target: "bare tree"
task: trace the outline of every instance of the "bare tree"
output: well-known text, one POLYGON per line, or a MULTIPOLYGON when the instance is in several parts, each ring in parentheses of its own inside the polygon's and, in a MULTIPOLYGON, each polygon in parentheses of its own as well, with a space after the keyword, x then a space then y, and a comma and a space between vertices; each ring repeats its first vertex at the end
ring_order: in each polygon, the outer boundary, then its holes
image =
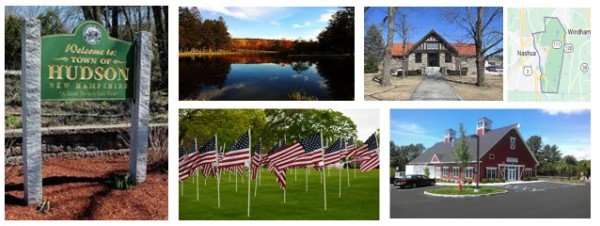
POLYGON ((494 22, 502 19, 501 17, 503 13, 502 8, 495 8, 479 7, 475 8, 475 12, 473 12, 473 8, 468 7, 463 10, 457 9, 448 11, 445 16, 450 22, 457 25, 466 32, 466 37, 470 39, 475 44, 476 50, 477 86, 485 86, 485 61, 490 57, 503 51, 502 45, 503 37, 503 33, 502 26, 494 26, 494 22))
POLYGON ((400 10, 396 13, 399 13, 398 21, 396 21, 398 29, 396 31, 402 40, 403 47, 402 52, 402 62, 403 78, 406 78, 406 74, 409 70, 408 59, 408 41, 416 29, 407 19, 410 15, 404 10, 400 10))
MULTIPOLYGON (((159 61, 159 65, 163 73, 166 73, 168 69, 167 42, 167 35, 165 25, 166 23, 163 22, 163 8, 167 8, 160 6, 152 6, 153 13, 154 19, 154 23, 156 32, 156 36, 158 47, 159 57, 160 55, 159 61)), ((167 18, 165 15, 165 21, 167 18)))
POLYGON ((392 54, 392 50, 394 31, 394 20, 395 14, 397 10, 397 7, 388 7, 388 14, 384 20, 387 21, 388 28, 387 31, 387 42, 385 47, 383 63, 383 69, 381 81, 381 86, 387 86, 391 85, 391 72, 392 54))

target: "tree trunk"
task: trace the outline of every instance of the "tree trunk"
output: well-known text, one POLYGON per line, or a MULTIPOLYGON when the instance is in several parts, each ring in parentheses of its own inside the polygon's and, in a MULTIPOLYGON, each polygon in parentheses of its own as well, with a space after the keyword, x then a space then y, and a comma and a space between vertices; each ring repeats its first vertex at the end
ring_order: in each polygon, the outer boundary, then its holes
POLYGON ((133 27, 132 29, 132 27, 130 18, 130 10, 129 10, 123 6, 122 9, 124 17, 125 15, 126 29, 129 31, 130 35, 132 41, 134 37, 133 27))
POLYGON ((391 86, 391 74, 392 48, 393 43, 394 25, 394 15, 396 11, 396 7, 389 7, 388 10, 387 23, 388 21, 387 40, 383 63, 383 67, 381 83, 382 86, 391 86))
POLYGON ((406 22, 406 15, 402 15, 402 22, 403 50, 403 63, 402 61, 403 67, 403 78, 406 78, 408 71, 408 63, 407 50, 408 40, 407 42, 408 36, 408 30, 406 22))
POLYGON ((110 32, 112 37, 116 38, 120 38, 118 37, 119 21, 119 7, 117 6, 111 6, 112 14, 111 30, 110 32))
POLYGON ((477 11, 477 18, 475 26, 475 34, 476 56, 477 78, 476 86, 485 86, 485 59, 483 49, 484 49, 483 42, 483 29, 482 25, 483 15, 483 8, 478 6, 477 11))
POLYGON ((163 24, 162 15, 162 11, 161 6, 152 6, 153 13, 156 33, 156 37, 158 46, 159 62, 160 67, 162 72, 166 75, 168 69, 168 65, 167 46, 165 30, 163 24))
POLYGON ((100 23, 102 23, 101 19, 100 6, 81 6, 82 12, 83 10, 84 19, 87 20, 91 20, 96 21, 100 23))

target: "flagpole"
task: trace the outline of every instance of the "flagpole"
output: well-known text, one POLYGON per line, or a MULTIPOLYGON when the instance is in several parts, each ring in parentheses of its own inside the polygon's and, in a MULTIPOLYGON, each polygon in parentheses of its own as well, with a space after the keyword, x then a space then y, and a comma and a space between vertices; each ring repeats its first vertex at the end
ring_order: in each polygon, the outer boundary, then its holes
MULTIPOLYGON (((342 175, 341 177, 342 173, 342 169, 340 167, 338 172, 339 176, 339 193, 338 197, 341 197, 341 191, 342 175)), ((340 136, 340 142, 344 142, 343 143, 345 149, 345 142, 340 136)), ((338 150, 338 157, 341 152, 341 150, 338 150)), ((343 168, 343 161, 342 163, 341 162, 343 168)), ((342 143, 339 144, 342 145, 342 143)))
MULTIPOLYGON (((260 162, 258 162, 257 167, 256 165, 257 169, 255 183, 255 190, 254 195, 256 198, 257 194, 258 182, 259 178, 260 166, 260 162)), ((262 143, 260 138, 259 137, 259 141, 262 147, 262 143)), ((261 159, 260 159, 262 163, 262 152, 261 154, 261 159)), ((250 166, 250 170, 252 166, 252 165, 251 163, 250 166)))
MULTIPOLYGON (((217 171, 217 189, 218 207, 219 209, 221 205, 220 198, 220 170, 218 170, 218 160, 219 153, 218 148, 215 149, 217 149, 215 155, 216 155, 217 171)), ((218 139, 217 134, 215 134, 215 147, 217 147, 218 142, 217 143, 218 139)), ((206 182, 206 177, 205 179, 205 184, 206 182)))
POLYGON ((306 166, 305 179, 305 191, 308 192, 308 176, 309 168, 310 167, 306 166))
POLYGON ((323 147, 323 136, 322 132, 320 133, 321 139, 321 146, 323 153, 322 157, 323 167, 322 176, 323 174, 323 181, 324 205, 324 210, 327 210, 327 204, 326 187, 326 176, 324 175, 325 173, 324 157, 325 152, 324 154, 325 149, 323 147))
POLYGON ((343 162, 343 166, 346 170, 347 175, 347 179, 348 187, 350 187, 350 182, 349 169, 349 165, 347 157, 348 151, 348 147, 345 145, 349 144, 345 141, 344 140, 345 152, 345 157, 343 162))
MULTIPOLYGON (((356 167, 356 161, 354 161, 353 164, 354 168, 353 166, 354 176, 355 179, 356 177, 356 170, 357 172, 356 167)), ((356 145, 356 139, 354 139, 355 148, 359 147, 356 145)))
MULTIPOLYGON (((287 188, 285 186, 284 188, 284 203, 286 203, 286 192, 287 188)), ((285 133, 284 134, 284 146, 286 145, 287 141, 287 137, 285 133)), ((287 180, 287 174, 286 176, 286 182, 287 180)))
POLYGON ((249 168, 248 175, 248 202, 247 217, 250 217, 251 198, 250 196, 251 192, 251 171, 250 173, 251 167, 251 160, 252 156, 251 147, 251 131, 252 130, 248 129, 249 149, 248 170, 249 168))

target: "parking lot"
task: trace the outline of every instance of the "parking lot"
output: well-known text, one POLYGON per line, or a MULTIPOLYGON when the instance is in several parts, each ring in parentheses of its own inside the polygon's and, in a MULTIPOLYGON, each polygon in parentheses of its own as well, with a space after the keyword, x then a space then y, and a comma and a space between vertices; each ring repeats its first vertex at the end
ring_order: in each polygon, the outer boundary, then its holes
POLYGON ((453 198, 435 197, 424 195, 423 192, 434 187, 424 187, 412 189, 399 189, 394 186, 390 186, 390 199, 391 209, 390 217, 395 218, 590 218, 590 182, 583 185, 574 185, 544 182, 520 184, 501 186, 508 190, 507 194, 486 197, 468 198, 453 198))

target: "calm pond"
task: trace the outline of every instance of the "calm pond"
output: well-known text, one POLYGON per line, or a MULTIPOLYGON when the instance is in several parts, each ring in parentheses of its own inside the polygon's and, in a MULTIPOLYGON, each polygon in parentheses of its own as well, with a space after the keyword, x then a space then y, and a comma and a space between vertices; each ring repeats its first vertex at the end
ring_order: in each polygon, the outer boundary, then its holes
POLYGON ((294 94, 318 100, 354 100, 354 56, 329 56, 325 57, 305 56, 285 56, 277 54, 233 54, 227 55, 179 57, 179 100, 290 100, 294 94))

